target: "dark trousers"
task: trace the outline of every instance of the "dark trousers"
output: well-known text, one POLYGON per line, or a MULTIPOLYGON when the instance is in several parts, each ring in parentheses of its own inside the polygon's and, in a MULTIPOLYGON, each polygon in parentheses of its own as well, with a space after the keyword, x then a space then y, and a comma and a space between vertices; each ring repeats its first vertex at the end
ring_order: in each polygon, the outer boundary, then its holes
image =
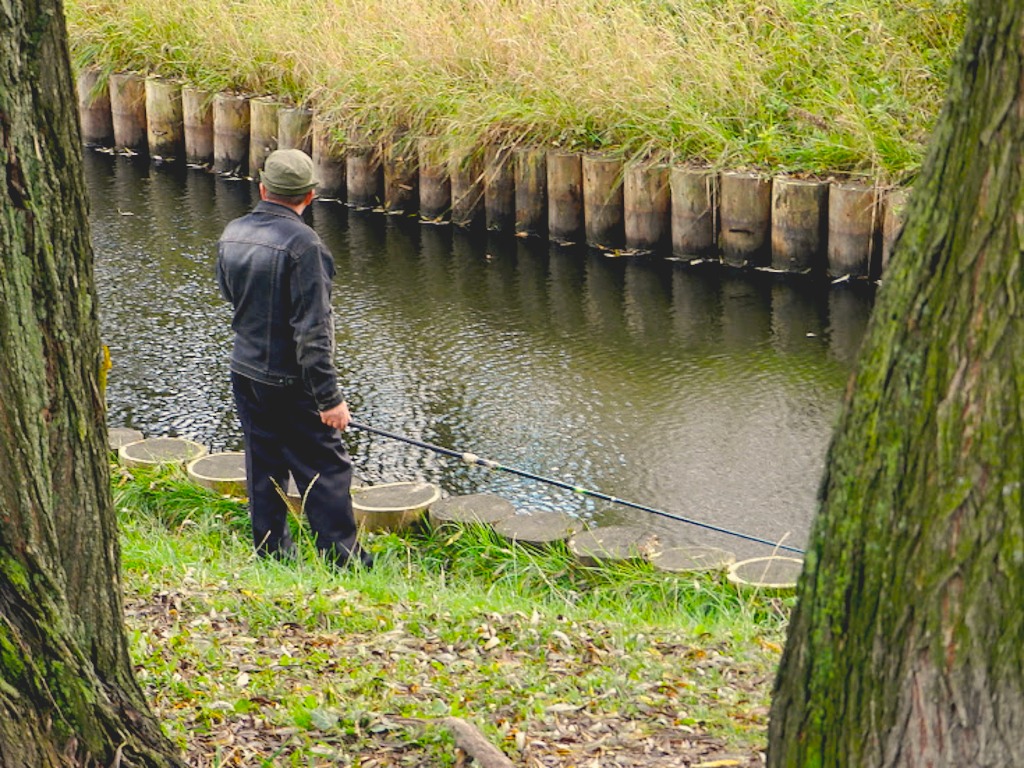
POLYGON ((287 387, 272 386, 232 373, 231 378, 234 397, 244 436, 246 469, 250 514, 255 547, 260 554, 291 555, 294 549, 287 522, 288 509, 282 494, 287 490, 289 471, 295 479, 318 550, 337 564, 345 563, 356 550, 356 530, 350 495, 352 463, 338 431, 321 423, 314 399, 299 384, 287 387))

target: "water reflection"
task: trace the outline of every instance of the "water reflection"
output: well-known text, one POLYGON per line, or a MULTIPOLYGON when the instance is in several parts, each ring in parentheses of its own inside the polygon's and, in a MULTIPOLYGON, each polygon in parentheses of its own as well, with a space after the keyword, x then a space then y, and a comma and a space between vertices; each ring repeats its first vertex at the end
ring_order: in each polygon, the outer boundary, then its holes
MULTIPOLYGON (((336 256, 338 272, 335 289, 340 371, 355 417, 370 424, 682 515, 800 546, 805 539, 823 458, 842 389, 870 312, 871 296, 854 290, 649 260, 615 259, 576 249, 417 224, 413 219, 354 212, 328 202, 315 204, 309 218, 336 256)), ((253 185, 193 171, 174 172, 119 158, 86 153, 103 336, 115 359, 108 390, 110 424, 136 427, 151 435, 180 434, 221 450, 241 447, 228 387, 229 313, 212 280, 216 241, 224 225, 253 205, 253 185)), ((372 483, 419 478, 439 483, 448 494, 488 490, 505 495, 522 508, 565 510, 607 522, 638 521, 689 539, 726 546, 742 554, 761 554, 763 549, 626 508, 585 499, 547 485, 465 464, 399 443, 352 431, 348 436, 361 478, 372 483)))

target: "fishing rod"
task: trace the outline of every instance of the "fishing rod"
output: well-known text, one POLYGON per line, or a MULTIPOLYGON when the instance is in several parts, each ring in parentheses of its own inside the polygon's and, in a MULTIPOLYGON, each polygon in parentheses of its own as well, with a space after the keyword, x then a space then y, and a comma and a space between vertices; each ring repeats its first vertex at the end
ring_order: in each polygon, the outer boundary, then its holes
POLYGON ((545 483, 585 496, 629 507, 702 528, 797 554, 804 554, 804 550, 792 546, 706 523, 576 485, 555 478, 547 477, 481 457, 471 452, 461 452, 412 438, 355 421, 349 421, 349 427, 405 443, 443 455, 461 460, 468 464, 506 472, 525 478, 545 483))

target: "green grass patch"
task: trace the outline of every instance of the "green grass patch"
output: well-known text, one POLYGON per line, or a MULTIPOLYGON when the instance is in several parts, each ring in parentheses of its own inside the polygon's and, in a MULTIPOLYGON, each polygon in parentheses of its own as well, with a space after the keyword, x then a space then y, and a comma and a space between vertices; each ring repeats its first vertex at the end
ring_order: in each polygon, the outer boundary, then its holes
POLYGON ((459 717, 475 724, 488 739, 518 759, 559 749, 582 755, 611 730, 633 734, 617 750, 677 749, 693 733, 693 744, 751 754, 763 744, 769 687, 791 605, 782 599, 739 593, 718 576, 686 577, 658 572, 649 566, 582 567, 563 546, 541 550, 510 544, 483 527, 375 535, 364 542, 378 556, 374 569, 333 570, 315 556, 302 520, 294 520, 302 556, 294 563, 261 560, 253 556, 243 504, 191 485, 180 470, 139 472, 114 469, 113 485, 122 533, 122 563, 131 649, 139 678, 169 732, 197 765, 358 763, 369 755, 391 754, 391 765, 455 765, 452 738, 438 718, 459 717))

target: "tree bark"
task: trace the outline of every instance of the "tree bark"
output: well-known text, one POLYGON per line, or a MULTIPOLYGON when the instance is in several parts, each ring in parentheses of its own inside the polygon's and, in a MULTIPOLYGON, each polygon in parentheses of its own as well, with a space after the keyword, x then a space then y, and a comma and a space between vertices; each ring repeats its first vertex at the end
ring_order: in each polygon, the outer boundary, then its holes
POLYGON ((1024 274, 1021 263, 1024 232, 1024 1, 976 0, 972 6, 965 41, 954 67, 948 97, 878 300, 829 454, 821 499, 774 695, 769 732, 769 766, 1024 766, 1024 609, 1024 274))
POLYGON ((98 384, 100 350, 77 109, 69 63, 62 6, 55 0, 19 0, 0 4, 0 304, 0 644, 0 765, 52 766, 81 765, 163 766, 183 764, 176 749, 163 735, 133 677, 123 621, 116 522, 110 491, 103 401, 98 384))

